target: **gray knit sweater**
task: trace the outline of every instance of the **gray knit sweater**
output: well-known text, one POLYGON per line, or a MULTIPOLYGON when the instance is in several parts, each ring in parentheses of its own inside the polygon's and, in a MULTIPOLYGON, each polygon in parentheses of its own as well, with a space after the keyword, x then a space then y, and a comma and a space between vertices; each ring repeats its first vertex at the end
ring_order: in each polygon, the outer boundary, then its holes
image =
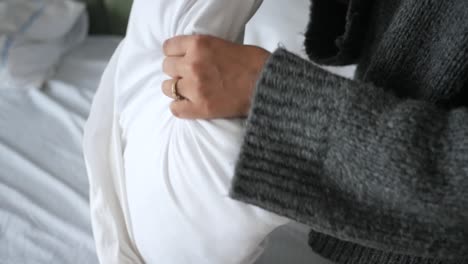
POLYGON ((279 49, 270 57, 258 82, 247 124, 247 129, 231 191, 232 197, 267 209, 308 224, 312 229, 309 243, 313 250, 338 263, 380 264, 399 263, 468 263, 468 0, 313 0, 311 20, 307 30, 305 47, 310 58, 318 63, 335 65, 357 63, 358 68, 355 80, 348 80, 329 73, 283 49, 279 49))

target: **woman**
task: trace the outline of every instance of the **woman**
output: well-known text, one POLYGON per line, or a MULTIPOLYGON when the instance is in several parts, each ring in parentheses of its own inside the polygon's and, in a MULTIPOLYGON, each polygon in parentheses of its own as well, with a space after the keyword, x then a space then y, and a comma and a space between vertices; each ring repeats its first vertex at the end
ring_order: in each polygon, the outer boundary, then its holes
POLYGON ((333 65, 358 64, 355 80, 347 80, 329 73, 281 48, 271 54, 258 47, 238 45, 208 36, 179 36, 166 41, 164 71, 173 78, 162 85, 163 92, 174 100, 170 109, 178 118, 201 119, 248 116, 248 124, 231 191, 232 198, 256 205, 307 224, 312 228, 308 242, 314 251, 338 263, 468 263, 468 257, 468 58, 468 3, 464 0, 443 1, 423 0, 374 1, 366 0, 312 0, 311 20, 306 33, 305 47, 310 59, 320 64, 333 65))

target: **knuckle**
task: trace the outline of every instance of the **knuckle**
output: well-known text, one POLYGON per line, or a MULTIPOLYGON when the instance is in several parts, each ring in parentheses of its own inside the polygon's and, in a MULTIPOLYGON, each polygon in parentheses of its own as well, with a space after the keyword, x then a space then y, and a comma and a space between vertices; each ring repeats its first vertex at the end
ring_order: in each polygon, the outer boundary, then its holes
POLYGON ((197 36, 193 36, 192 46, 194 50, 201 50, 207 48, 207 47, 209 43, 209 39, 205 36, 199 35, 195 35, 197 36))
POLYGON ((211 107, 212 103, 209 101, 211 97, 211 91, 206 87, 207 86, 201 85, 199 86, 197 91, 201 100, 206 101, 206 105, 207 104, 205 108, 210 109, 211 109, 211 107))
POLYGON ((198 94, 203 95, 205 94, 205 90, 203 88, 203 81, 199 78, 194 78, 192 81, 192 86, 193 88, 198 94))
POLYGON ((197 60, 193 60, 189 65, 189 70, 192 75, 197 78, 200 78, 202 76, 203 72, 203 63, 197 60))
POLYGON ((181 114, 180 110, 176 107, 175 108, 175 104, 171 104, 170 106, 170 110, 173 115, 178 118, 181 118, 181 114))
POLYGON ((170 39, 168 39, 164 41, 162 47, 163 47, 163 51, 166 55, 167 54, 170 44, 171 40, 170 42, 170 39))
POLYGON ((209 100, 205 100, 203 104, 202 111, 206 116, 210 116, 215 110, 216 107, 214 103, 209 100))

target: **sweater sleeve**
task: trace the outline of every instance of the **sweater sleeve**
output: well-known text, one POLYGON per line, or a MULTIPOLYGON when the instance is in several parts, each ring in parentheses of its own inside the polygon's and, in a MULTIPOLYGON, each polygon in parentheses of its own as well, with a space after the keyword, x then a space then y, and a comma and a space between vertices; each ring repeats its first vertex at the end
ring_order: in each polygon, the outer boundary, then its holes
POLYGON ((308 25, 305 40, 306 52, 311 60, 324 65, 346 65, 356 63, 362 52, 362 44, 366 36, 370 11, 373 0, 311 0, 311 19, 308 25))
POLYGON ((399 98, 387 91, 373 85, 338 77, 280 48, 270 58, 258 83, 247 123, 247 130, 237 165, 231 191, 232 197, 264 208, 307 224, 315 231, 373 248, 432 258, 459 258, 468 256, 468 110, 465 106, 454 109, 442 109, 428 102, 399 98))

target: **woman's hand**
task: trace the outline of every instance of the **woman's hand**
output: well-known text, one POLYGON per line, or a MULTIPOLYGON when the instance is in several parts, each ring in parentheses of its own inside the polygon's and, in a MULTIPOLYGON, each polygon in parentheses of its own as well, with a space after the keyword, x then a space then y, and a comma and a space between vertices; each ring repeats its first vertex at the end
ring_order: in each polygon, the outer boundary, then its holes
POLYGON ((163 64, 163 71, 174 79, 163 82, 162 89, 164 94, 176 100, 171 105, 171 111, 177 117, 187 119, 206 119, 219 118, 242 117, 247 115, 250 108, 251 97, 257 80, 263 67, 270 53, 262 48, 237 44, 213 37, 197 35, 198 36, 180 36, 169 39, 165 42, 163 47, 166 57, 163 64), (176 94, 174 94, 174 84, 177 79, 176 94), (176 95, 182 96, 178 99, 176 95))

